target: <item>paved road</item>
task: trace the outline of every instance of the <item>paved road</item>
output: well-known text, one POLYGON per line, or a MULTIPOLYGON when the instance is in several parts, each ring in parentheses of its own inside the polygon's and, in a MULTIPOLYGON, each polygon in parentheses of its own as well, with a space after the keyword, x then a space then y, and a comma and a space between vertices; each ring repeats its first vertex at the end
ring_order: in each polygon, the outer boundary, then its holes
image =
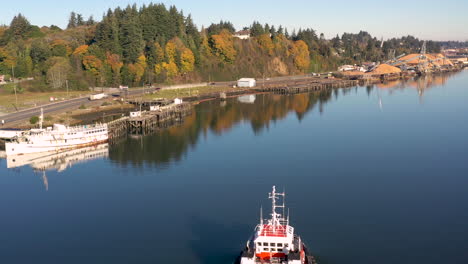
MULTIPOLYGON (((21 121, 28 120, 33 116, 39 116, 42 107, 44 114, 57 113, 55 112, 66 111, 70 109, 75 109, 84 104, 89 102, 88 97, 80 97, 82 98, 77 98, 45 105, 32 108, 0 116, 0 120, 6 121, 4 127, 9 127, 9 124, 13 124, 21 121)), ((129 90, 127 95, 131 95, 132 96, 142 94, 145 90, 147 93, 150 89, 137 89, 135 90, 129 90)), ((101 101, 100 99, 95 101, 101 101)))

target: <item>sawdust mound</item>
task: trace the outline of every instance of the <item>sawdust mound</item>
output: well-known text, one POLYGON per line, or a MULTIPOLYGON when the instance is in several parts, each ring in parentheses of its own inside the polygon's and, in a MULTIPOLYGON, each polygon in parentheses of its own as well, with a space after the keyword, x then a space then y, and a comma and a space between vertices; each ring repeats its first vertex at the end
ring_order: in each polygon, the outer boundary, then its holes
POLYGON ((372 74, 388 74, 401 73, 401 71, 399 68, 386 64, 381 64, 375 68, 371 73, 372 74))

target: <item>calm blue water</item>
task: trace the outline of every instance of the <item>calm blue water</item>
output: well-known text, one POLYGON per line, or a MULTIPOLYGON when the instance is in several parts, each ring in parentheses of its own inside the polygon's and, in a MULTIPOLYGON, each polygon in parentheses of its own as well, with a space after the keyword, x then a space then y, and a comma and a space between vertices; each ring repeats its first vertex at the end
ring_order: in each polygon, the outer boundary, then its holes
MULTIPOLYGON (((279 190, 285 189, 292 223, 321 263, 425 263, 468 263, 468 70, 454 75, 393 84, 340 90, 325 93, 288 96, 271 95, 257 96, 254 104, 244 104, 235 99, 226 102, 212 101, 198 105, 195 113, 180 126, 150 136, 129 138, 110 148, 107 156, 75 164, 61 172, 51 169, 46 172, 48 186, 44 185, 43 173, 28 166, 8 170, 6 160, 0 160, 0 263, 206 263, 211 264, 232 263, 258 222, 260 205, 269 210, 267 195, 274 183, 279 190)), ((63 164, 65 160, 54 160, 57 165, 63 164)))

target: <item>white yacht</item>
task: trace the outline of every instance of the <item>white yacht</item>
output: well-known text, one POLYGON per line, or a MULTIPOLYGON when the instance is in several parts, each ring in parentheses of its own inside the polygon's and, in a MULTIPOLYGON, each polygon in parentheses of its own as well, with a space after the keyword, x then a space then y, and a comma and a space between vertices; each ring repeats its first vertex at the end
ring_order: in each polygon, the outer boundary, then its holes
POLYGON ((5 142, 5 151, 7 156, 18 155, 23 155, 32 153, 53 152, 59 152, 72 149, 97 145, 108 141, 108 129, 107 124, 101 124, 74 126, 71 127, 60 124, 54 124, 53 127, 42 128, 43 115, 41 110, 40 123, 40 129, 32 129, 28 131, 24 131, 21 135, 14 137, 10 142, 5 142))

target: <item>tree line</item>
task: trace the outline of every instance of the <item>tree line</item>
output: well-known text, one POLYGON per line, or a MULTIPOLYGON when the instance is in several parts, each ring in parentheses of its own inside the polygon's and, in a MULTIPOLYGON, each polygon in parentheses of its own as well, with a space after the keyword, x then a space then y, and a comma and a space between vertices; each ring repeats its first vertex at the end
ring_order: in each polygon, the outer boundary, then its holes
MULTIPOLYGON (((82 15, 71 12, 67 29, 63 30, 56 26, 44 27, 40 28, 30 24, 26 17, 20 14, 14 17, 9 26, 0 27, 0 74, 18 78, 34 77, 34 81, 26 85, 29 90, 40 90, 63 89, 66 85, 73 90, 85 90, 92 86, 117 86, 121 85, 138 86, 157 83, 186 82, 233 79, 241 77, 261 77, 267 75, 281 75, 334 70, 342 63, 360 63, 366 61, 384 61, 393 49, 399 54, 419 51, 422 41, 411 36, 388 40, 383 42, 365 32, 354 34, 347 33, 329 40, 311 28, 290 32, 283 27, 255 22, 243 29, 250 30, 251 39, 241 40, 234 37, 236 30, 231 22, 221 21, 206 28, 198 28, 190 15, 186 15, 174 6, 167 7, 163 4, 150 4, 141 6, 130 5, 125 8, 109 9, 98 23, 91 17, 85 20, 82 15)), ((440 47, 437 42, 427 42, 428 52, 440 52, 440 47)))

